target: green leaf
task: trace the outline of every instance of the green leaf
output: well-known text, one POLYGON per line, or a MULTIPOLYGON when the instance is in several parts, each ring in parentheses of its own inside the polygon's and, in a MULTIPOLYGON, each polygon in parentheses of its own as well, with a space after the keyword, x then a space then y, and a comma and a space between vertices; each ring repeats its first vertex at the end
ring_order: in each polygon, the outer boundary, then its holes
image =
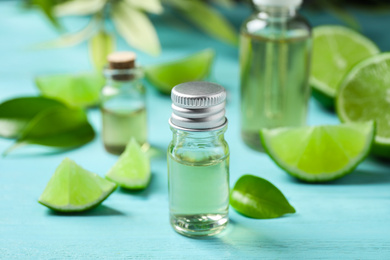
POLYGON ((40 113, 29 122, 22 132, 16 143, 5 152, 4 155, 8 154, 9 152, 22 145, 31 144, 45 145, 46 146, 61 148, 71 148, 83 145, 93 140, 95 134, 92 127, 88 122, 85 112, 81 109, 74 109, 66 107, 54 107, 40 113))
POLYGON ((153 55, 157 55, 160 53, 161 49, 157 34, 151 22, 147 16, 139 10, 131 8, 129 5, 123 2, 118 2, 113 6, 112 11, 112 18, 114 22, 116 28, 121 35, 127 42, 130 45, 149 54, 153 55))
POLYGON ((112 52, 115 50, 115 42, 113 37, 109 34, 104 31, 100 31, 90 40, 89 45, 89 50, 90 56, 95 68, 97 71, 101 71, 103 69, 107 62, 107 56, 112 52))
POLYGON ((322 2, 318 2, 323 6, 324 9, 328 9, 330 13, 331 13, 352 28, 358 31, 361 31, 361 27, 357 19, 351 14, 346 10, 340 7, 338 3, 334 3, 325 1, 320 1, 322 2))
POLYGON ((61 26, 56 18, 53 13, 53 10, 54 6, 60 2, 59 0, 30 0, 26 2, 28 6, 34 6, 40 8, 41 10, 47 18, 48 18, 52 25, 58 29, 61 29, 61 26))
POLYGON ((88 15, 96 13, 102 10, 107 1, 108 0, 71 0, 55 6, 53 11, 56 16, 77 15, 88 15))
POLYGON ((97 25, 98 19, 99 18, 95 17, 88 23, 88 25, 79 31, 75 33, 66 34, 62 36, 61 37, 50 41, 39 43, 33 46, 32 45, 32 49, 38 50, 50 48, 60 48, 73 46, 78 44, 89 38, 94 34, 97 29, 97 25))
POLYGON ((137 0, 124 0, 124 2, 128 4, 132 7, 138 9, 151 13, 157 14, 161 14, 163 12, 163 8, 161 4, 160 0, 141 0, 143 1, 137 0))
POLYGON ((42 97, 25 97, 21 98, 17 98, 10 100, 6 101, 0 105, 0 136, 8 138, 16 138, 20 135, 22 131, 31 120, 40 113, 48 109, 55 107, 65 107, 65 105, 55 100, 42 97))
POLYGON ((184 16, 192 22, 198 27, 205 32, 210 35, 216 38, 231 44, 237 45, 238 41, 237 34, 232 25, 219 13, 215 9, 208 5, 200 1, 196 0, 179 1, 175 0, 176 1, 168 1, 174 6, 179 9, 184 16))
POLYGON ((183 58, 173 61, 155 65, 148 66, 145 71, 146 77, 151 84, 155 87, 161 92, 165 94, 170 94, 173 87, 178 84, 183 82, 196 81, 205 79, 210 73, 215 55, 214 49, 206 49, 183 58))
POLYGON ((232 191, 231 190, 230 202, 231 206, 240 213, 248 217, 260 219, 265 219, 276 218, 288 213, 296 213, 295 209, 291 206, 281 191, 268 181, 262 178, 251 175, 243 175, 236 183, 232 191))
POLYGON ((104 79, 100 73, 94 73, 67 74, 40 76, 35 79, 36 84, 43 96, 59 100, 73 107, 87 107, 97 105, 99 100, 100 91, 104 84, 104 79))

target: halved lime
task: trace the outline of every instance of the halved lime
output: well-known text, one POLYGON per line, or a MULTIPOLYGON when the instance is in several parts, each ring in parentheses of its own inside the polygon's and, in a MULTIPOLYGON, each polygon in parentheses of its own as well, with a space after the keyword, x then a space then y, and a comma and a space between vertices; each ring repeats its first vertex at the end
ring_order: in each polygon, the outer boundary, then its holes
POLYGON ((185 82, 194 81, 198 81, 204 79, 209 75, 212 65, 215 54, 214 50, 210 49, 206 49, 199 52, 193 54, 187 57, 174 61, 151 66, 147 67, 145 71, 147 79, 161 92, 165 94, 170 94, 173 87, 178 84, 185 82))
POLYGON ((275 162, 284 170, 291 175, 299 179, 309 182, 321 182, 333 180, 341 177, 351 172, 369 153, 373 141, 375 129, 373 122, 363 122, 359 123, 351 123, 339 125, 294 127, 288 128, 265 129, 260 132, 262 143, 266 151, 275 162))
POLYGON ((347 75, 341 85, 336 97, 336 106, 338 115, 341 121, 345 122, 376 121, 377 129, 374 146, 372 152, 377 155, 390 158, 390 53, 383 53, 367 59, 356 65, 347 75))
POLYGON ((134 138, 132 138, 125 150, 120 156, 116 163, 109 171, 106 175, 106 178, 116 183, 120 186, 124 188, 131 189, 143 189, 147 187, 150 181, 151 175, 150 164, 150 160, 146 153, 142 149, 134 138))
POLYGON ((313 88, 313 95, 326 107, 334 107, 334 99, 336 95, 336 91, 345 75, 354 65, 364 59, 380 52, 377 46, 371 41, 364 36, 348 28, 340 26, 320 26, 313 29, 313 45, 312 62, 310 83, 313 88))
POLYGON ((54 210, 64 212, 78 212, 90 209, 98 205, 106 199, 116 188, 116 184, 104 179, 98 175, 84 169, 71 160, 66 157, 57 168, 39 199, 38 202, 54 210))
POLYGON ((36 84, 43 96, 59 100, 71 106, 78 107, 85 107, 97 105, 99 100, 100 91, 104 84, 104 78, 100 74, 93 72, 89 73, 71 74, 63 74, 40 76, 35 79, 36 84))

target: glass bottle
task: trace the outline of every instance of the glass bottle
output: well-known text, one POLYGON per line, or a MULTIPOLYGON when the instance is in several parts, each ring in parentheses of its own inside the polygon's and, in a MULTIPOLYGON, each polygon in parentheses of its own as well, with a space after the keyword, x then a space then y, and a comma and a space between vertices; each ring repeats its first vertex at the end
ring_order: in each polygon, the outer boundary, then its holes
POLYGON ((169 122, 173 133, 173 139, 168 148, 168 170, 169 192, 170 222, 175 231, 183 235, 195 237, 200 236, 210 236, 218 233, 224 229, 228 222, 229 194, 229 147, 224 138, 224 134, 227 128, 227 120, 225 116, 225 106, 226 92, 224 88, 217 84, 205 82, 189 82, 174 86, 171 95, 173 103, 172 107, 173 113, 169 122))
POLYGON ((116 52, 108 55, 109 67, 105 70, 106 84, 102 89, 101 96, 102 128, 102 137, 105 149, 109 152, 115 154, 120 154, 124 151, 125 147, 131 138, 135 138, 140 145, 147 145, 147 117, 146 110, 145 89, 141 81, 143 77, 143 73, 141 68, 135 66, 136 55, 131 52, 116 52))
POLYGON ((307 21, 296 12, 303 0, 253 0, 256 11, 242 26, 240 36, 240 66, 241 88, 241 131, 244 142, 250 147, 256 150, 263 151, 258 132, 263 128, 272 128, 284 126, 300 126, 306 124, 307 109, 310 90, 308 83, 310 65, 311 43, 311 28, 307 21))

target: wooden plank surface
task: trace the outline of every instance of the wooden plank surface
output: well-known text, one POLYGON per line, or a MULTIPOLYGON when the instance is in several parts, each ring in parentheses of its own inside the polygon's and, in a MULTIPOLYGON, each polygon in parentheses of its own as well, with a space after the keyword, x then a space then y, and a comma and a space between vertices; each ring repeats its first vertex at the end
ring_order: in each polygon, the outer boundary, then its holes
MULTIPOLYGON (((56 167, 65 157, 69 157, 87 169, 103 176, 118 158, 105 152, 100 139, 100 112, 96 109, 89 110, 89 117, 98 133, 97 139, 85 146, 65 153, 54 153, 43 147, 26 147, 5 158, 0 158, 0 259, 58 259, 67 258, 84 259, 131 258, 146 259, 390 259, 390 179, 389 164, 369 158, 352 174, 332 183, 311 185, 298 182, 287 175, 270 160, 267 155, 255 152, 244 146, 240 138, 239 123, 238 59, 236 48, 215 41, 186 25, 171 28, 178 18, 167 17, 155 19, 164 51, 160 57, 155 58, 139 53, 139 61, 145 65, 168 60, 209 47, 217 49, 217 57, 214 72, 215 79, 229 90, 227 110, 229 125, 226 137, 231 149, 231 186, 243 174, 249 173, 266 178, 279 187, 297 210, 296 214, 272 220, 257 220, 245 218, 231 209, 229 228, 216 238, 202 239, 190 239, 176 234, 168 224, 167 174, 165 154, 153 160, 152 165, 153 176, 150 187, 140 192, 129 192, 119 189, 108 198, 100 207, 84 214, 65 216, 56 214, 36 202, 56 167)), ((0 10, 0 102, 12 97, 38 94, 33 82, 34 75, 63 72, 74 72, 90 69, 86 44, 67 49, 40 51, 26 51, 28 45, 57 37, 56 33, 37 12, 22 13, 13 2, 1 2, 0 10)), ((163 96, 148 85, 149 139, 152 144, 164 151, 172 137, 167 121, 171 112, 169 97, 163 96)), ((390 48, 390 37, 385 35, 382 23, 390 21, 389 16, 378 16, 359 14, 364 20, 363 31, 375 39, 383 50, 390 48)), ((339 123, 335 115, 321 109, 315 100, 310 101, 309 124, 339 123)), ((70 18, 65 20, 66 27, 75 30, 87 23, 86 18, 70 18)), ((336 20, 323 14, 308 13, 313 24, 318 24, 336 20)), ((243 8, 238 8, 232 18, 238 25, 249 12, 243 8)), ((11 145, 12 141, 0 138, 0 151, 11 145)), ((118 50, 128 49, 123 41, 119 39, 118 50)))

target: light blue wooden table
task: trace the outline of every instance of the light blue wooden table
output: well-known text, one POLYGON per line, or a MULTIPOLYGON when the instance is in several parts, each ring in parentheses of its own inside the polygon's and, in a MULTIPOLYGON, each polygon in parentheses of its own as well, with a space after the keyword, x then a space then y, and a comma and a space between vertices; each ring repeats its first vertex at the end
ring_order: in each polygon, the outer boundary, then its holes
MULTIPOLYGON (((48 149, 40 147, 26 147, 0 160, 0 259, 57 259, 66 258, 89 259, 123 258, 156 259, 390 259, 390 165, 370 158, 360 165, 354 173, 340 180, 327 184, 312 185, 298 182, 287 175, 270 160, 267 155, 255 152, 244 146, 240 138, 239 127, 239 103, 237 49, 217 42, 186 25, 176 26, 177 17, 155 18, 163 48, 163 54, 155 59, 139 52, 139 60, 145 65, 176 58, 189 53, 209 47, 215 48, 217 52, 214 74, 217 81, 229 90, 227 112, 229 127, 226 136, 231 148, 231 186, 243 174, 249 173, 266 178, 282 190, 296 210, 296 214, 272 220, 256 220, 243 217, 231 209, 229 228, 217 238, 203 239, 190 239, 176 234, 168 224, 167 168, 165 156, 152 161, 153 176, 150 187, 140 192, 127 192, 119 189, 96 209, 81 215, 59 216, 36 202, 57 165, 68 156, 87 169, 103 176, 118 158, 105 152, 100 139, 100 115, 98 110, 91 110, 88 115, 98 134, 94 141, 81 148, 64 153, 51 153, 48 149)), ((88 70, 92 67, 89 62, 86 44, 66 49, 42 51, 27 51, 26 47, 41 41, 51 39, 57 35, 38 12, 23 12, 12 2, 2 2, 0 6, 0 101, 19 96, 34 95, 38 93, 33 82, 33 75, 88 70)), ((148 93, 150 142, 155 146, 165 150, 171 138, 167 121, 171 113, 169 97, 162 96, 149 86, 148 93)), ((363 21, 363 31, 376 41, 383 50, 390 49, 390 38, 384 25, 390 23, 389 16, 358 14, 363 21)), ((312 124, 339 123, 335 114, 324 111, 315 101, 311 99, 308 123, 312 124)), ((313 24, 336 22, 334 18, 321 14, 306 13, 313 24)), ((85 18, 71 18, 63 20, 67 28, 78 29, 87 22, 85 18)), ((232 21, 239 24, 249 11, 243 8, 238 8, 234 14, 230 13, 232 21)), ((0 151, 11 145, 11 140, 0 139, 0 151)), ((128 49, 121 39, 117 45, 120 50, 128 49)))

